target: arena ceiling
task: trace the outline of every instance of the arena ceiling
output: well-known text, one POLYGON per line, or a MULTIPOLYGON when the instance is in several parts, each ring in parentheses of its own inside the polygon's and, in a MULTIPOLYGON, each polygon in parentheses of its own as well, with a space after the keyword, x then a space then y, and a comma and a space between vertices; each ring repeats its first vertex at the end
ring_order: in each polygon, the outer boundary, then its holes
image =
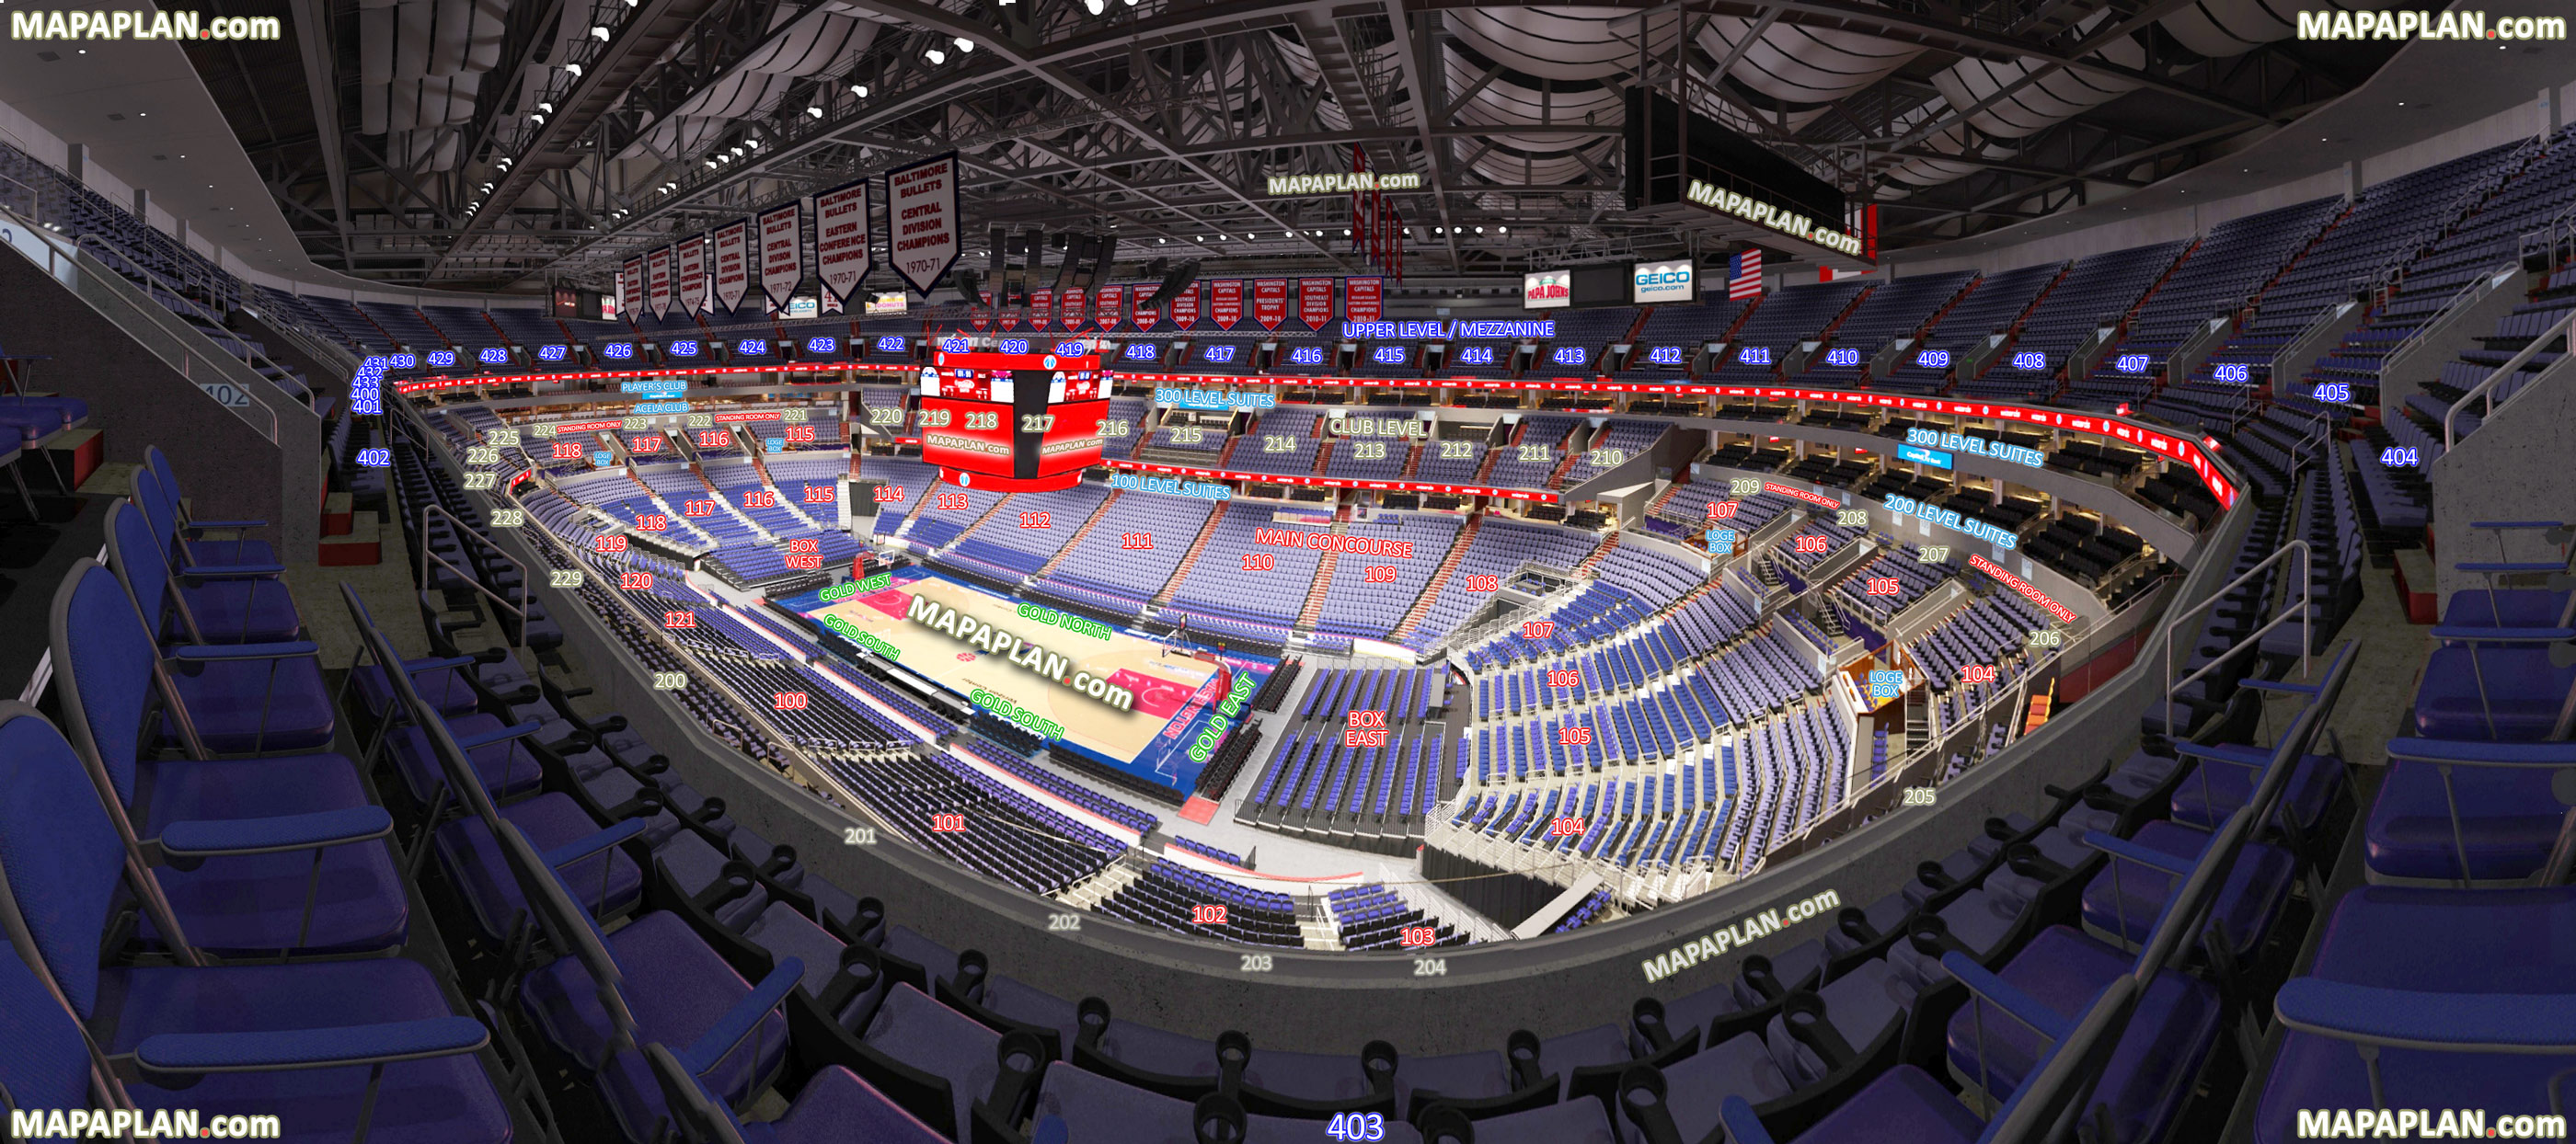
POLYGON ((401 286, 509 290, 557 280, 599 285, 623 256, 689 231, 923 155, 962 152, 969 224, 1116 230, 1129 253, 1192 255, 1221 271, 1357 269, 1343 235, 1347 196, 1270 197, 1266 176, 1349 171, 1355 147, 1374 170, 1418 172, 1422 191, 1395 196, 1412 230, 1407 278, 1437 285, 1496 281, 1536 262, 1723 248, 1687 223, 1627 218, 1621 190, 1622 90, 1637 83, 1682 99, 1880 210, 1881 249, 1958 239, 2122 194, 2249 145, 2368 80, 2399 44, 2302 42, 2258 0, 1712 0, 1573 6, 1454 0, 218 0, 216 15, 277 16, 295 31, 278 42, 187 43, 189 55, 311 259, 320 267, 401 286))

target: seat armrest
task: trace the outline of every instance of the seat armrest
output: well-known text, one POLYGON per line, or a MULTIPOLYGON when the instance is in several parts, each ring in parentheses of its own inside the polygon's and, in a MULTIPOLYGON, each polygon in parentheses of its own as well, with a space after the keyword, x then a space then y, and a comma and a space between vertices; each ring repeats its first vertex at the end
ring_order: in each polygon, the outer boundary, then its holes
POLYGON ((460 655, 405 661, 404 670, 407 675, 417 675, 442 669, 462 667, 477 662, 473 657, 460 655))
POLYGON ((1720 1116, 1725 1132, 1725 1139, 1731 1144, 1776 1144, 1756 1114, 1751 1104, 1740 1096, 1728 1095, 1721 1105, 1720 1116))
POLYGON ((2271 749, 2232 744, 2201 744, 2185 741, 2171 744, 2177 755, 2242 766, 2259 770, 2269 766, 2272 758, 2271 749))
POLYGON ((2195 868, 2196 863, 2167 853, 2140 846, 2132 841, 2096 831, 2086 830, 2081 838, 2085 845, 2118 859, 2130 861, 2179 878, 2186 876, 2195 868))
POLYGON ((643 818, 626 818, 613 825, 545 852, 542 857, 548 866, 559 870, 564 867, 602 852, 642 833, 650 822, 643 818))
POLYGON ((322 1029, 218 1033, 164 1033, 145 1038, 135 1049, 135 1062, 151 1072, 194 1074, 296 1070, 386 1063, 433 1058, 478 1051, 490 1041, 487 1028, 471 1017, 451 1016, 396 1022, 322 1029))
POLYGON ((2491 627, 2468 625, 2442 625, 2434 627, 2433 634, 2436 639, 2489 643, 2551 643, 2576 640, 2576 628, 2558 627, 2491 627))
POLYGON ((2576 765, 2576 742, 2495 742, 2402 737, 2387 741, 2386 752, 2389 758, 2423 762, 2505 767, 2562 767, 2576 765))
POLYGON ((167 825, 157 839, 163 854, 178 857, 257 854, 322 847, 364 841, 389 835, 393 825, 389 813, 380 806, 371 805, 261 818, 181 821, 167 825))
POLYGON ((282 574, 283 566, 274 564, 252 564, 248 565, 199 565, 181 569, 178 575, 193 579, 240 579, 273 577, 282 574))
POLYGON ((1943 954, 1941 965, 1982 1000, 1995 1005, 2006 1013, 2052 1042, 2062 1042, 2073 1027, 2073 1023, 2021 989, 1993 974, 1963 952, 1952 950, 1943 954))
POLYGON ((179 526, 182 530, 197 531, 220 530, 227 531, 237 531, 264 528, 269 524, 266 520, 192 520, 179 526))
POLYGON ((2533 994, 2440 993, 2363 986, 2303 977, 2284 984, 2276 995, 2275 1009, 2284 1025, 2295 1030, 2339 1039, 2384 1045, 2468 1052, 2525 1053, 2562 1053, 2576 1048, 2576 993, 2533 994))
POLYGON ((318 645, 308 641, 225 645, 189 645, 171 649, 168 654, 173 659, 186 663, 198 663, 243 660, 296 658, 318 655, 318 645))
POLYGON ((768 975, 680 1054, 681 1062, 692 1075, 704 1077, 746 1036, 801 983, 803 964, 801 959, 792 956, 779 959, 768 975))
POLYGON ((532 735, 542 729, 543 723, 532 720, 479 735, 458 738, 457 743, 459 749, 468 752, 489 745, 532 735))

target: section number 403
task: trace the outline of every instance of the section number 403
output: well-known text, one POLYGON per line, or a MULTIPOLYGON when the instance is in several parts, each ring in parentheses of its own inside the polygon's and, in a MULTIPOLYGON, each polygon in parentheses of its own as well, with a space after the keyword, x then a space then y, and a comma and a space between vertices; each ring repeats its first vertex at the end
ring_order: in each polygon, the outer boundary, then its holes
POLYGON ((1333 1117, 1327 1126, 1326 1137, 1337 1141, 1370 1142, 1385 1140, 1385 1121, 1382 1113, 1344 1113, 1333 1117))

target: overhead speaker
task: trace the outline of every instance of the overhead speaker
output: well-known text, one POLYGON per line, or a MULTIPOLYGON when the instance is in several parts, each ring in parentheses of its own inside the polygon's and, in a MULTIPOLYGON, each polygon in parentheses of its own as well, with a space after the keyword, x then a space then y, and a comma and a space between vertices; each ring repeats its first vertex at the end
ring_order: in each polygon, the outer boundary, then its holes
POLYGON ((1070 272, 1070 288, 1088 291, 1097 282, 1100 272, 1099 255, 1103 241, 1102 236, 1089 234, 1075 235, 1068 255, 1067 267, 1070 272))
MULTIPOLYGON (((995 225, 988 230, 987 265, 988 273, 985 282, 998 294, 1007 289, 1010 278, 1010 264, 1008 248, 1009 234, 1003 226, 995 225)), ((1006 303, 998 295, 993 302, 998 305, 1006 303)), ((970 301, 976 300, 975 295, 969 294, 970 301)))
POLYGON ((1028 304, 1031 288, 1041 275, 1045 250, 1043 230, 1029 227, 1012 238, 1013 265, 1006 282, 1006 305, 1023 306, 1028 304))
POLYGON ((1070 232, 1059 232, 1048 237, 1048 245, 1055 250, 1064 254, 1051 287, 1060 295, 1073 284, 1076 275, 1081 236, 1070 232))
POLYGON ((980 276, 970 268, 960 267, 952 272, 951 280, 959 291, 964 302, 971 306, 981 304, 980 276))
POLYGON ((1105 281, 1110 275, 1116 261, 1115 253, 1119 238, 1114 234, 1096 236, 1091 269, 1091 280, 1095 282, 1105 281))
MULTIPOLYGON (((1199 275, 1201 264, 1199 260, 1190 259, 1171 266, 1160 274, 1161 281, 1158 289, 1144 305, 1148 308, 1162 307, 1179 294, 1193 287, 1199 275)), ((1148 266, 1148 273, 1153 272, 1153 266, 1148 266)))

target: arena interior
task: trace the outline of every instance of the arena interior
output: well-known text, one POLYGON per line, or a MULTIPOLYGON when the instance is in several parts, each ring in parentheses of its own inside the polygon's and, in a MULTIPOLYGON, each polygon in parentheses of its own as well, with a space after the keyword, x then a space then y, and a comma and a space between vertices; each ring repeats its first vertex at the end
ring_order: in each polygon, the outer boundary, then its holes
POLYGON ((0 1083, 15 1140, 252 1138, 384 1144, 1321 1144, 2264 1144, 2310 1138, 2563 1138, 2576 1077, 2576 134, 2564 4, 2395 12, 2376 0, 1684 0, 1561 5, 1245 0, 229 0, 205 11, 80 11, 21 0, 0 77, 0 717, 0 1083))

